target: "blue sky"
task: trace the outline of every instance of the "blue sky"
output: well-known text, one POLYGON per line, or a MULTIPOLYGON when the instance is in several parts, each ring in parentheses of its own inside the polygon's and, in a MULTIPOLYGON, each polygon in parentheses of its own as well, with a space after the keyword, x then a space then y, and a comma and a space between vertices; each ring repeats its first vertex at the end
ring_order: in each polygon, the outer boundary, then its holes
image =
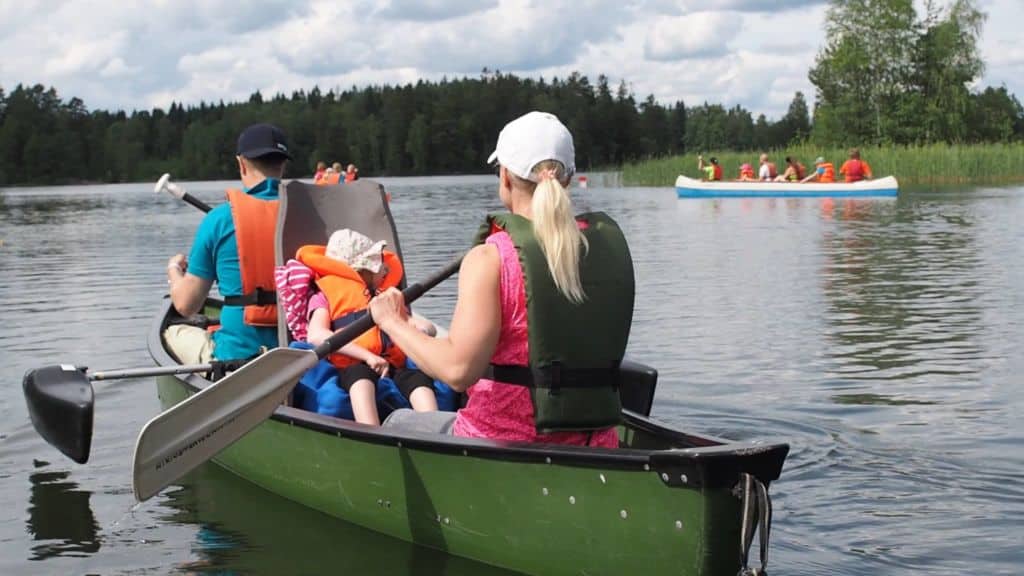
MULTIPOLYGON (((170 102, 239 101, 258 89, 265 95, 319 86, 324 89, 479 75, 483 67, 534 77, 564 76, 575 70, 594 78, 604 72, 615 84, 624 79, 640 99, 651 93, 661 102, 740 104, 754 112, 780 117, 798 89, 814 99, 807 72, 824 41, 823 24, 826 2, 815 0, 385 0, 370 1, 240 0, 39 1, 13 0, 0 3, 0 85, 7 90, 20 83, 53 85, 63 97, 78 96, 92 109, 140 109, 169 106, 170 102)), ((979 4, 988 14, 981 45, 988 69, 978 85, 1004 85, 1024 100, 1024 47, 1018 39, 1024 16, 1024 0, 979 0, 979 4)))

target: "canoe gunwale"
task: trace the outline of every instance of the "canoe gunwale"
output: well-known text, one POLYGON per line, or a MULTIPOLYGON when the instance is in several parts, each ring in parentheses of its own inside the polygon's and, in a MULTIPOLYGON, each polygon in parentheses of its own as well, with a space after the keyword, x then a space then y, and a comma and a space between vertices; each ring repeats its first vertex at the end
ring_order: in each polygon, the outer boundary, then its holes
MULTIPOLYGON (((779 477, 790 446, 784 443, 740 442, 686 433, 667 427, 639 414, 624 409, 623 417, 625 427, 666 440, 682 447, 660 450, 625 448, 610 450, 603 448, 486 440, 400 431, 366 425, 282 405, 270 416, 271 420, 317 432, 364 442, 464 457, 602 469, 655 472, 666 485, 690 488, 732 488, 741 472, 750 473, 767 485, 779 477)), ((169 299, 166 298, 148 336, 147 343, 150 354, 158 366, 178 364, 163 345, 162 333, 172 317, 177 316, 169 299)), ((171 376, 193 393, 212 384, 199 374, 177 374, 171 376)), ((221 301, 210 298, 207 305, 220 306, 221 301)))

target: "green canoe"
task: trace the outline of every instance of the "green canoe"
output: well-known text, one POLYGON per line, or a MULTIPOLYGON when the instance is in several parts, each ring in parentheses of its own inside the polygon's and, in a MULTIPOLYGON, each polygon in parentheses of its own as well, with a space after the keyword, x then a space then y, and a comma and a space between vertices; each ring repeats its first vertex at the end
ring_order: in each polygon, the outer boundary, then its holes
MULTIPOLYGON (((216 463, 258 486, 321 512, 390 536, 466 558, 528 574, 622 574, 735 575, 743 566, 756 527, 760 534, 763 559, 771 516, 766 486, 779 475, 789 448, 786 444, 730 441, 673 430, 648 419, 657 373, 635 363, 623 363, 627 376, 621 389, 624 407, 619 450, 477 440, 446 436, 395 432, 283 406, 268 420, 215 457, 216 463)), ((164 410, 209 385, 209 380, 195 374, 158 377, 158 394, 164 410)), ((175 365, 160 336, 168 324, 179 320, 168 301, 162 308, 148 338, 149 351, 158 366, 175 365)), ((207 314, 215 317, 219 303, 210 299, 207 314)))

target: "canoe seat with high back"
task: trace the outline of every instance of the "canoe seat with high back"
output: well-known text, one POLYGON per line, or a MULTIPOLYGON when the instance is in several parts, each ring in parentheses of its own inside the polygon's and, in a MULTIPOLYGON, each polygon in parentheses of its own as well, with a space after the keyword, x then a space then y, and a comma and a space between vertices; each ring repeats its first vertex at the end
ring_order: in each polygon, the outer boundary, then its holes
MULTIPOLYGON (((344 228, 355 230, 376 241, 383 240, 387 242, 388 249, 393 251, 403 260, 398 237, 382 185, 371 180, 358 180, 347 184, 323 186, 297 181, 288 182, 280 189, 280 203, 275 241, 275 264, 279 266, 294 257, 299 247, 309 244, 326 244, 332 232, 344 228)), ((283 307, 278 306, 278 323, 279 345, 285 347, 293 340, 288 330, 285 320, 283 307)), ((400 286, 404 288, 406 281, 404 277, 400 286)))

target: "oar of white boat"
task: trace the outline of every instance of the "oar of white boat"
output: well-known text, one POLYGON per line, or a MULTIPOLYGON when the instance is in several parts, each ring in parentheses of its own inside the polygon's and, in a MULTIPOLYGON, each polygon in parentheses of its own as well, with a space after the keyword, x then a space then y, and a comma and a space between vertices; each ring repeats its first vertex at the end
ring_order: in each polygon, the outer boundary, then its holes
POLYGON ((154 187, 154 193, 158 194, 162 192, 166 192, 173 196, 190 204, 204 212, 209 212, 213 209, 207 204, 188 193, 179 185, 170 181, 170 173, 163 174, 154 187))
MULTIPOLYGON (((191 470, 210 459, 268 418, 280 406, 301 376, 321 359, 348 343, 373 326, 373 319, 367 314, 345 328, 335 332, 313 350, 276 348, 256 358, 238 370, 151 419, 139 433, 133 458, 133 487, 136 498, 143 502, 191 470)), ((406 303, 410 303, 457 271, 461 262, 460 257, 423 282, 410 285, 402 292, 406 303)))
POLYGON ((23 391, 33 426, 43 439, 73 460, 81 464, 88 462, 92 436, 94 405, 94 392, 91 381, 147 377, 235 369, 242 361, 213 362, 208 363, 86 372, 86 368, 67 364, 46 366, 28 371, 23 378, 23 391))

